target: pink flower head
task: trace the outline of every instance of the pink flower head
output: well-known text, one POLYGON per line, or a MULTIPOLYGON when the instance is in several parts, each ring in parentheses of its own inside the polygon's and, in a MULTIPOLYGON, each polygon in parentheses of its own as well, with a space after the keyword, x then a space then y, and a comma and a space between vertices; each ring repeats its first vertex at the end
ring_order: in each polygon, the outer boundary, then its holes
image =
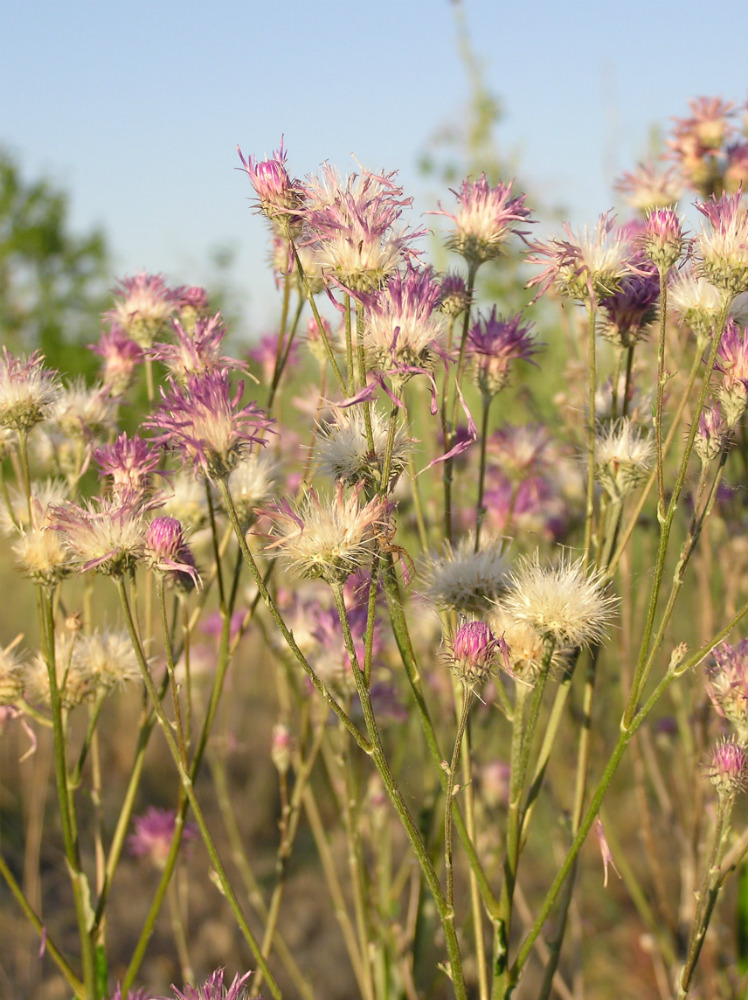
POLYGON ((298 183, 290 178, 286 166, 287 154, 284 148, 282 136, 280 146, 270 159, 258 160, 250 155, 248 159, 244 158, 240 148, 236 147, 243 166, 258 197, 258 208, 269 220, 278 233, 286 238, 298 235, 301 222, 298 212, 303 202, 303 192, 298 183))
POLYGON ((245 995, 243 988, 252 973, 248 972, 241 976, 237 974, 229 985, 224 985, 224 969, 218 969, 210 975, 204 984, 198 987, 185 985, 182 992, 172 985, 175 995, 175 1000, 241 1000, 245 995))
POLYGON ((731 797, 743 789, 748 781, 748 759, 745 746, 734 737, 723 737, 715 744, 706 767, 707 775, 715 786, 720 797, 731 797))
POLYGON ((727 162, 724 174, 724 181, 725 191, 729 193, 748 189, 748 143, 739 143, 731 146, 726 150, 727 162))
POLYGON ((661 207, 649 210, 639 240, 645 256, 661 269, 667 270, 679 261, 689 242, 684 238, 682 223, 674 209, 670 207, 661 207))
MULTIPOLYGON (((149 860, 156 868, 163 868, 167 859, 176 828, 176 811, 149 807, 143 815, 133 817, 134 831, 128 838, 128 845, 133 857, 149 860)), ((182 831, 182 843, 188 846, 196 840, 197 830, 193 823, 186 822, 182 831)))
POLYGON ((748 404, 748 328, 740 328, 730 316, 725 326, 719 345, 714 368, 726 375, 719 389, 719 396, 728 426, 731 430, 745 411, 748 404))
POLYGON ((100 373, 103 384, 113 396, 122 395, 131 384, 134 372, 143 355, 142 348, 128 336, 119 324, 112 322, 108 330, 103 331, 98 343, 90 346, 91 350, 102 358, 100 373))
POLYGON ((628 348, 643 338, 649 325, 655 318, 660 286, 659 277, 654 264, 646 260, 638 266, 638 270, 624 277, 614 293, 601 299, 599 304, 602 316, 602 334, 609 340, 617 345, 628 348))
POLYGON ((143 555, 146 529, 145 514, 160 504, 159 500, 146 501, 141 497, 132 497, 125 500, 113 499, 99 499, 86 502, 82 507, 69 502, 50 508, 50 527, 61 532, 74 560, 83 573, 94 568, 105 575, 119 576, 132 569, 143 555))
POLYGON ((474 358, 476 365, 476 381, 483 395, 490 398, 497 394, 507 383, 510 362, 519 359, 530 360, 533 354, 537 352, 538 346, 532 335, 532 324, 522 325, 522 315, 518 314, 507 319, 497 315, 497 309, 494 305, 490 314, 485 318, 479 315, 477 321, 468 331, 467 352, 474 358))
POLYGON ((113 497, 124 500, 147 493, 151 490, 153 475, 161 461, 161 453, 149 442, 136 435, 131 438, 124 431, 113 443, 94 450, 94 458, 102 475, 112 477, 111 492, 113 497))
POLYGON ((500 656, 503 660, 506 670, 511 674, 509 663, 509 648, 502 636, 497 638, 485 622, 475 620, 464 622, 447 642, 448 649, 446 657, 450 667, 465 685, 471 689, 484 682, 488 677, 493 667, 497 665, 500 656))
POLYGON ((244 385, 241 381, 232 393, 228 373, 224 371, 213 371, 199 375, 189 375, 184 384, 178 384, 171 378, 169 390, 161 389, 162 400, 154 415, 144 422, 144 426, 160 431, 154 440, 181 454, 185 461, 192 463, 196 476, 203 475, 210 479, 226 479, 242 458, 250 454, 254 446, 265 444, 265 433, 272 422, 253 402, 241 407, 244 385))
POLYGON ((16 431, 26 432, 50 416, 61 393, 58 372, 44 367, 44 357, 37 350, 27 357, 12 355, 4 345, 0 362, 0 427, 16 431))
POLYGON ((581 233, 574 234, 567 223, 564 227, 569 240, 564 241, 553 239, 546 243, 538 242, 529 244, 532 254, 526 259, 529 263, 545 265, 542 272, 528 281, 527 287, 540 286, 534 302, 553 284, 563 294, 581 301, 612 295, 619 289, 622 280, 632 269, 633 252, 630 243, 630 234, 617 226, 615 217, 609 212, 601 215, 595 231, 591 234, 586 226, 581 233))
POLYGON ((178 321, 172 321, 172 331, 173 341, 169 343, 157 343, 148 351, 149 357, 162 362, 176 379, 183 380, 192 375, 198 375, 224 368, 246 368, 243 363, 221 354, 222 343, 226 333, 220 312, 211 317, 196 319, 192 328, 188 330, 178 321))
POLYGON ((289 343, 287 338, 279 345, 280 333, 264 335, 257 346, 250 348, 247 353, 249 358, 260 365, 263 382, 270 384, 274 376, 278 358, 283 358, 284 354, 288 351, 286 366, 293 366, 297 360, 297 350, 295 342, 289 343))
POLYGON ((115 291, 116 305, 107 315, 122 327, 126 334, 142 347, 149 347, 157 336, 164 330, 175 309, 174 294, 167 287, 162 275, 149 275, 144 271, 132 277, 127 277, 118 280, 118 287, 115 291))
POLYGON ((718 406, 703 408, 699 417, 698 431, 694 444, 695 449, 703 463, 708 464, 719 456, 729 440, 729 430, 727 423, 718 406))
POLYGON ((624 173, 615 185, 615 189, 623 193, 628 203, 641 212, 650 212, 658 208, 667 208, 676 204, 681 198, 682 186, 673 167, 660 173, 652 162, 644 164, 639 164, 634 171, 624 173))
POLYGON ((194 320, 207 314, 209 306, 208 294, 205 288, 198 286, 179 286, 171 292, 182 323, 190 326, 194 325, 194 320))
POLYGON ((722 146, 731 129, 728 119, 733 115, 734 103, 724 101, 718 97, 702 97, 688 100, 692 113, 691 118, 674 118, 675 126, 674 133, 677 140, 692 136, 705 149, 716 150, 722 146))
POLYGON ((443 278, 441 282, 439 300, 439 308, 446 316, 455 317, 466 311, 471 304, 465 280, 460 274, 448 273, 443 278))
POLYGON ((714 663, 707 671, 706 691, 719 715, 728 720, 734 727, 741 738, 748 737, 748 639, 744 639, 736 645, 722 643, 712 653, 714 663))
POLYGON ((441 209, 432 213, 446 216, 454 222, 455 230, 447 241, 447 246, 464 257, 470 265, 477 267, 484 262, 501 256, 504 252, 506 241, 512 232, 526 236, 526 231, 517 229, 516 224, 529 220, 530 211, 525 205, 525 195, 511 196, 512 182, 505 184, 501 182, 492 188, 484 172, 477 180, 465 179, 459 191, 450 189, 457 199, 458 206, 454 214, 441 209))
POLYGON ((424 235, 424 231, 408 232, 407 227, 397 230, 393 228, 402 213, 403 208, 412 204, 412 198, 403 198, 403 190, 393 182, 396 172, 377 174, 364 170, 343 180, 333 168, 325 163, 323 179, 310 178, 305 188, 307 201, 303 212, 305 228, 304 244, 314 247, 325 278, 347 290, 369 292, 380 288, 402 263, 418 255, 409 244, 424 235))
POLYGON ((121 986, 118 982, 111 1000, 151 1000, 150 995, 145 989, 130 990, 125 994, 122 993, 121 986))
POLYGON ((183 528, 180 521, 172 517, 164 516, 152 519, 147 531, 145 543, 145 557, 150 565, 167 576, 168 580, 186 589, 200 586, 200 578, 196 569, 194 557, 184 538, 183 528))
POLYGON ((713 195, 708 201, 695 203, 697 208, 708 221, 709 227, 702 230, 695 240, 697 253, 697 272, 718 288, 732 295, 748 290, 748 210, 742 201, 742 189, 731 195, 724 194, 718 199, 713 195))

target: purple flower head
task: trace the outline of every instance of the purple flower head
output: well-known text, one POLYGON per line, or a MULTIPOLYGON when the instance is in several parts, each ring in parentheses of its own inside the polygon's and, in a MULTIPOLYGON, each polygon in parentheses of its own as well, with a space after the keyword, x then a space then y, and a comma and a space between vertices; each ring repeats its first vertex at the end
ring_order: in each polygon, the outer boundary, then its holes
POLYGON ((121 986, 118 982, 111 1000, 151 1000, 149 992, 144 989, 130 990, 125 994, 122 993, 121 986))
POLYGON ((446 316, 455 317, 467 310, 471 304, 465 280, 460 274, 448 273, 443 278, 440 285, 439 308, 446 316))
POLYGON ((194 330, 197 320, 207 316, 209 309, 209 303, 207 291, 199 286, 179 286, 173 290, 172 294, 180 322, 184 328, 191 332, 194 330))
POLYGON ((112 478, 111 496, 122 501, 146 494, 151 491, 153 474, 157 470, 161 457, 160 451, 149 442, 136 435, 131 438, 124 431, 113 443, 94 450, 94 459, 98 466, 101 474, 112 478))
POLYGON ((161 500, 146 500, 141 496, 125 499, 96 499, 79 506, 70 502, 50 507, 50 527, 61 532, 73 560, 83 573, 94 568, 105 575, 120 576, 133 568, 143 555, 145 540, 147 512, 160 504, 161 500))
POLYGON ((744 639, 735 646, 723 643, 712 652, 714 663, 707 671, 706 690, 718 714, 729 721, 743 740, 748 736, 748 639, 744 639))
POLYGON ((479 315, 476 323, 468 330, 467 351, 473 358, 476 366, 476 381, 484 397, 492 398, 507 384, 510 361, 520 359, 529 360, 539 348, 531 333, 532 324, 522 326, 522 315, 518 314, 507 319, 497 315, 497 310, 495 305, 487 318, 479 315))
POLYGON ((725 375, 718 393, 727 424, 730 429, 734 428, 748 405, 748 328, 740 328, 730 316, 725 326, 720 342, 714 368, 725 375))
POLYGON ((733 193, 739 190, 746 190, 748 186, 748 142, 731 145, 727 150, 727 164, 724 175, 725 190, 729 193, 733 193))
POLYGON ((226 332, 220 312, 211 317, 196 319, 192 328, 188 330, 178 321, 172 321, 173 342, 158 342, 147 352, 151 358, 162 362, 174 378, 183 381, 190 375, 198 376, 208 372, 230 368, 243 369, 247 367, 241 362, 221 354, 222 343, 226 332))
POLYGON ((606 339, 617 345, 627 348, 635 344, 645 336, 646 329, 655 317, 655 308, 659 298, 659 276, 655 265, 647 260, 638 265, 638 271, 623 278, 616 292, 600 300, 602 332, 606 339))
MULTIPOLYGON (((176 828, 177 813, 173 810, 149 807, 142 816, 135 816, 133 820, 134 832, 128 836, 128 847, 133 857, 149 860, 156 868, 163 868, 166 862, 176 828)), ((193 823, 186 822, 182 831, 182 843, 187 847, 197 839, 197 829, 193 823)))
POLYGON ((144 426, 160 431, 154 440, 181 454, 185 462, 192 463, 196 476, 203 475, 212 480, 226 479, 242 458, 251 453, 254 446, 265 444, 265 434, 272 421, 253 403, 240 407, 244 385, 241 381, 232 393, 228 373, 224 371, 212 371, 199 376, 189 375, 183 385, 170 378, 169 390, 161 389, 162 400, 154 415, 144 422, 144 426))
POLYGON ((470 266, 477 267, 484 262, 501 256, 504 252, 506 242, 512 231, 524 236, 528 232, 517 229, 517 224, 529 220, 530 211, 525 204, 525 195, 511 196, 512 182, 505 184, 501 182, 492 188, 484 172, 475 182, 469 178, 464 180, 459 191, 450 189, 457 199, 458 206, 454 214, 441 209, 432 213, 446 216, 454 222, 455 229, 447 241, 447 246, 464 257, 470 266))
POLYGON ((403 262, 418 255, 409 244, 424 235, 424 231, 410 232, 406 228, 394 229, 404 207, 412 205, 412 198, 403 198, 403 190, 393 182, 396 172, 377 174, 364 170, 343 180, 331 166, 324 164, 322 179, 310 178, 305 188, 306 204, 303 212, 305 228, 304 244, 315 249, 322 271, 326 278, 347 290, 366 293, 379 289, 403 262))
POLYGON ((278 149, 269 159, 259 160, 250 155, 246 160, 238 146, 237 150, 243 166, 258 197, 258 210, 266 216, 279 234, 287 239, 299 235, 301 221, 298 213, 303 203, 303 190, 297 181, 291 179, 286 167, 287 154, 282 139, 278 149))
POLYGON ((278 357, 282 359, 287 351, 286 367, 293 367, 297 361, 297 347, 295 343, 289 343, 287 338, 279 345, 280 333, 264 335, 256 346, 249 349, 247 353, 249 358, 260 365, 263 383, 270 384, 274 376, 278 357))
POLYGON ((715 786, 720 797, 731 797, 743 789, 748 781, 748 759, 745 746, 734 737, 726 737, 719 740, 715 745, 706 766, 707 775, 715 786))
POLYGON ((152 568, 161 572, 172 582, 184 589, 191 589, 200 586, 200 578, 196 569, 194 557, 185 541, 182 525, 175 517, 155 517, 148 527, 145 543, 145 557, 152 568))
POLYGON ((653 208, 648 212, 644 227, 638 239, 645 255, 659 268, 666 271, 678 262, 689 245, 688 240, 684 237, 682 222, 673 208, 669 207, 653 208))
POLYGON ((229 985, 224 985, 224 969, 218 969, 210 975, 204 984, 198 987, 185 985, 182 992, 172 985, 176 1000, 241 1000, 245 995, 243 987, 252 973, 248 972, 241 976, 237 974, 229 985))
POLYGON ((120 326, 130 338, 142 347, 149 347, 157 336, 165 329, 175 310, 174 294, 167 287, 162 275, 149 275, 144 271, 132 277, 127 277, 118 280, 118 287, 115 291, 116 305, 106 315, 120 326))
POLYGON ((728 118, 732 117, 734 102, 725 102, 721 98, 702 96, 688 101, 692 114, 689 118, 673 118, 675 125, 674 133, 676 138, 689 136, 695 138, 699 144, 708 149, 719 149, 723 144, 731 128, 728 118))
POLYGON ((708 464, 719 456, 729 441, 729 431, 727 423, 718 406, 703 408, 699 417, 698 431, 694 443, 695 450, 704 464, 708 464))
POLYGON ((16 431, 26 432, 50 416, 61 392, 58 373, 43 366, 44 358, 37 350, 27 357, 12 355, 4 345, 0 363, 0 427, 16 431))
POLYGON ((103 383, 112 396, 122 395, 131 384, 134 372, 143 355, 142 348, 128 336, 119 324, 112 322, 108 330, 103 331, 98 343, 90 346, 91 350, 102 358, 100 374, 103 383))
POLYGON ((732 195, 724 194, 718 199, 713 195, 707 202, 695 202, 697 208, 710 224, 696 237, 696 272, 729 296, 748 290, 748 210, 743 202, 741 188, 732 195))
POLYGON ((486 623, 481 621, 468 621, 458 627, 456 631, 447 641, 446 659, 450 667, 463 683, 471 689, 484 682, 501 657, 508 672, 512 673, 509 664, 509 649, 502 636, 497 638, 486 623))
POLYGON ((617 226, 615 216, 609 212, 601 215, 593 234, 586 226, 582 232, 575 234, 567 223, 564 227, 568 240, 553 239, 546 243, 538 242, 529 244, 532 255, 527 258, 528 263, 545 265, 543 271, 528 282, 527 287, 540 286, 535 300, 554 284, 561 293, 579 301, 596 300, 601 297, 613 295, 619 288, 622 280, 632 269, 632 259, 635 255, 630 243, 630 234, 617 226))

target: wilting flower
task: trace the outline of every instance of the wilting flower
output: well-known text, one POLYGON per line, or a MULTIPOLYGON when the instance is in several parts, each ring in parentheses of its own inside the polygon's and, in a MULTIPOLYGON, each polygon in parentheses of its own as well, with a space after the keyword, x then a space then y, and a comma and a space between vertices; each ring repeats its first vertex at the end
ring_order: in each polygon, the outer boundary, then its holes
POLYGON ((161 389, 162 400, 155 414, 144 422, 144 426, 160 431, 155 440, 170 449, 181 453, 185 461, 192 463, 196 476, 202 475, 214 480, 226 479, 242 458, 249 454, 255 445, 265 444, 265 433, 272 421, 253 403, 240 407, 243 391, 243 382, 239 383, 232 394, 228 374, 222 370, 197 376, 189 375, 183 385, 171 380, 169 390, 161 389))
POLYGON ((79 670, 94 678, 97 686, 108 690, 126 683, 139 680, 141 676, 140 668, 128 632, 119 630, 97 630, 91 633, 77 633, 73 650, 73 660, 79 670))
POLYGON ((605 489, 613 499, 620 500, 637 488, 645 479, 651 466, 654 454, 654 442, 651 434, 635 427, 629 418, 621 418, 597 433, 595 447, 595 469, 597 477, 605 489))
POLYGON ((466 348, 468 353, 474 360, 476 368, 475 375, 476 382, 484 397, 492 398, 507 384, 510 362, 518 359, 529 360, 538 349, 537 343, 531 333, 532 324, 522 325, 522 315, 518 314, 507 319, 497 315, 497 310, 495 305, 488 317, 483 318, 479 315, 475 324, 469 329, 466 348))
MULTIPOLYGON (((525 684, 533 684, 547 664, 548 646, 542 633, 533 625, 516 617, 496 606, 489 614, 488 620, 495 634, 501 634, 506 642, 508 650, 509 672, 525 684)), ((562 658, 560 649, 553 647, 550 663, 551 667, 560 663, 562 658)))
POLYGON ((508 582, 507 592, 500 601, 500 608, 506 613, 532 625, 545 637, 562 646, 576 647, 599 642, 605 637, 616 599, 605 594, 605 589, 600 573, 587 571, 582 558, 573 563, 566 555, 555 565, 542 566, 537 551, 532 558, 522 560, 508 582))
POLYGON ((748 780, 748 758, 745 745, 740 742, 734 737, 722 737, 715 745, 706 766, 706 772, 710 780, 715 786, 720 797, 731 797, 744 789, 748 780))
POLYGON ((123 394, 131 384, 134 372, 143 355, 143 350, 118 324, 113 322, 108 330, 103 331, 97 344, 91 345, 90 349, 102 358, 102 365, 100 371, 102 381, 111 396, 115 397, 123 394))
POLYGON ((24 636, 19 635, 5 647, 0 649, 0 706, 11 705, 20 699, 23 695, 25 684, 26 667, 25 658, 17 651, 17 647, 24 636))
POLYGON ((277 536, 268 549, 278 548, 293 570, 303 576, 313 578, 321 577, 330 583, 342 583, 353 573, 369 563, 380 537, 389 533, 390 512, 387 500, 377 497, 362 505, 359 498, 364 484, 360 482, 347 496, 341 483, 337 483, 333 497, 323 502, 311 488, 297 505, 285 500, 268 506, 262 512, 272 520, 273 532, 277 536))
POLYGON ((166 327, 175 310, 174 294, 167 288, 162 275, 148 275, 143 271, 133 277, 128 277, 118 280, 118 287, 115 291, 116 306, 106 315, 123 329, 128 336, 143 348, 150 347, 156 338, 166 327))
MULTIPOLYGON (((322 425, 316 448, 316 455, 320 471, 334 481, 341 479, 347 484, 354 484, 362 480, 377 489, 381 484, 389 432, 389 419, 373 407, 370 411, 373 452, 369 447, 364 414, 360 409, 336 410, 333 420, 322 425)), ((389 472, 390 483, 398 477, 404 468, 411 448, 410 442, 402 425, 396 429, 392 442, 389 472)))
POLYGON ((452 635, 447 637, 444 658, 450 668, 469 690, 484 684, 493 668, 503 662, 505 669, 509 669, 509 649, 503 637, 497 637, 485 622, 474 620, 462 623, 452 635))
POLYGON ((440 608, 450 609, 464 613, 478 613, 486 611, 505 590, 509 573, 509 560, 506 554, 503 540, 499 538, 484 540, 478 550, 474 551, 475 537, 470 533, 462 537, 455 547, 446 542, 440 556, 431 556, 424 565, 421 592, 425 598, 440 608))
POLYGON ((748 328, 740 328, 730 317, 725 326, 719 345, 714 368, 725 375, 719 388, 718 394, 728 428, 733 430, 748 405, 748 328))
POLYGON ((122 501, 115 499, 99 499, 85 502, 80 506, 69 502, 52 508, 50 513, 51 527, 60 531, 74 563, 84 572, 95 568, 104 575, 119 576, 133 568, 143 555, 146 529, 146 513, 159 503, 154 500, 147 501, 141 498, 132 498, 122 501))
POLYGON ((673 168, 659 173, 652 162, 645 164, 639 164, 634 171, 624 173, 615 185, 616 190, 620 191, 631 205, 643 214, 660 208, 667 208, 676 204, 680 199, 682 192, 682 185, 673 168))
POLYGON ((3 354, 0 360, 0 427, 26 433, 33 427, 50 416, 61 391, 57 372, 43 366, 44 357, 37 351, 27 357, 15 357, 3 346, 3 354))
POLYGON ((696 207, 708 221, 709 227, 703 228, 695 240, 697 253, 696 264, 697 272, 704 277, 713 285, 731 296, 748 290, 748 210, 742 202, 742 190, 732 195, 723 194, 718 200, 714 195, 706 202, 697 202, 696 207))
POLYGON ((409 232, 406 227, 397 230, 393 228, 404 208, 412 204, 412 198, 403 198, 403 190, 393 182, 396 172, 376 175, 365 170, 343 180, 331 166, 324 164, 324 179, 310 178, 305 187, 306 203, 303 211, 305 230, 304 244, 313 246, 323 273, 327 279, 353 291, 368 292, 379 289, 404 261, 411 259, 415 254, 410 245, 423 232, 409 232))
MULTIPOLYGON (((135 816, 133 820, 135 831, 128 836, 128 846, 133 856, 150 861, 156 868, 161 869, 165 866, 176 827, 176 811, 149 807, 142 816, 135 816)), ((188 846, 197 838, 197 829, 193 823, 186 822, 182 831, 182 843, 188 846)))
POLYGON ((499 182, 495 187, 491 186, 484 172, 477 180, 465 179, 459 191, 451 190, 458 200, 458 206, 454 214, 441 209, 430 214, 442 214, 454 222, 455 230, 447 239, 447 246, 464 257, 469 265, 476 267, 503 254, 507 240, 512 232, 525 235, 526 231, 519 230, 516 225, 528 221, 531 211, 525 206, 525 194, 511 197, 512 181, 507 184, 499 182))
POLYGON ((200 586, 200 578, 196 568, 193 554, 185 541, 182 525, 177 519, 167 516, 153 518, 148 528, 144 548, 145 559, 153 569, 163 574, 167 581, 178 585, 182 589, 187 590, 200 586))
POLYGON ((221 354, 222 343, 226 333, 220 313, 208 318, 198 318, 191 329, 187 330, 179 321, 172 321, 172 342, 158 342, 148 352, 149 357, 162 362, 171 374, 179 381, 184 381, 191 375, 199 376, 209 372, 231 368, 245 368, 244 363, 221 354))
POLYGON ((545 265, 544 270, 527 283, 527 287, 540 286, 536 300, 553 284, 563 294, 581 301, 613 295, 619 288, 622 280, 631 270, 632 250, 628 233, 617 227, 615 217, 607 213, 602 215, 592 235, 586 226, 581 233, 574 234, 567 223, 564 227, 568 237, 566 241, 552 239, 548 243, 537 242, 529 244, 532 255, 526 259, 530 263, 545 265))
POLYGON ((243 166, 258 197, 258 208, 269 220, 278 234, 287 239, 299 235, 301 222, 298 212, 303 203, 303 193, 298 181, 292 180, 286 168, 287 155, 282 139, 278 149, 269 159, 259 160, 250 155, 248 159, 244 158, 240 148, 236 147, 243 166))

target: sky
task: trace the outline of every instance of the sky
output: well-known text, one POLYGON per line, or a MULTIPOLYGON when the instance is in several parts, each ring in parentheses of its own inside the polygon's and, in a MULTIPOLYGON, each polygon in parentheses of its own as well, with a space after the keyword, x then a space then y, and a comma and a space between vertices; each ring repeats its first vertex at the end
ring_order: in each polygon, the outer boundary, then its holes
MULTIPOLYGON (((236 254, 231 276, 245 320, 254 337, 273 328, 278 303, 267 263, 268 229, 252 210, 251 189, 235 149, 263 158, 285 137, 290 173, 302 178, 328 160, 346 174, 360 168, 398 170, 398 180, 414 199, 411 226, 434 225, 419 213, 453 198, 435 178, 425 178, 417 165, 439 131, 463 122, 471 88, 458 45, 458 23, 463 23, 487 86, 504 109, 496 134, 498 149, 544 206, 557 206, 576 227, 615 205, 612 181, 647 155, 653 130, 667 131, 671 116, 688 116, 688 99, 706 94, 744 103, 748 92, 748 0, 627 0, 461 0, 263 0, 128 0, 0 0, 0 144, 16 158, 27 181, 44 176, 70 195, 70 226, 80 234, 97 225, 104 230, 113 255, 114 277, 144 270, 163 273, 175 284, 206 284, 213 273, 210 256, 220 247, 236 254)), ((552 236, 559 224, 546 212, 533 232, 552 236)))

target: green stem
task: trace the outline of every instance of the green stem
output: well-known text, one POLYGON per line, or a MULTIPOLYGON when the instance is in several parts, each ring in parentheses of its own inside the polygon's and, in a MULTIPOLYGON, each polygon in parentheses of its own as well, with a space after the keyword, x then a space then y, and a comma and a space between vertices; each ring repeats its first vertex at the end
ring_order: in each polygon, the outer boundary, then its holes
POLYGON ((587 481, 584 549, 586 565, 590 564, 591 558, 594 512, 595 457, 596 413, 595 405, 596 401, 597 376, 596 367, 596 307, 594 299, 590 298, 587 310, 588 322, 588 369, 589 375, 588 392, 587 439, 587 481))
POLYGON ((457 732, 451 760, 449 767, 446 792, 445 819, 444 823, 445 835, 446 902, 448 907, 453 911, 454 905, 452 832, 453 828, 453 800, 455 792, 455 778, 464 736, 474 695, 472 688, 464 687, 462 702, 457 732))

